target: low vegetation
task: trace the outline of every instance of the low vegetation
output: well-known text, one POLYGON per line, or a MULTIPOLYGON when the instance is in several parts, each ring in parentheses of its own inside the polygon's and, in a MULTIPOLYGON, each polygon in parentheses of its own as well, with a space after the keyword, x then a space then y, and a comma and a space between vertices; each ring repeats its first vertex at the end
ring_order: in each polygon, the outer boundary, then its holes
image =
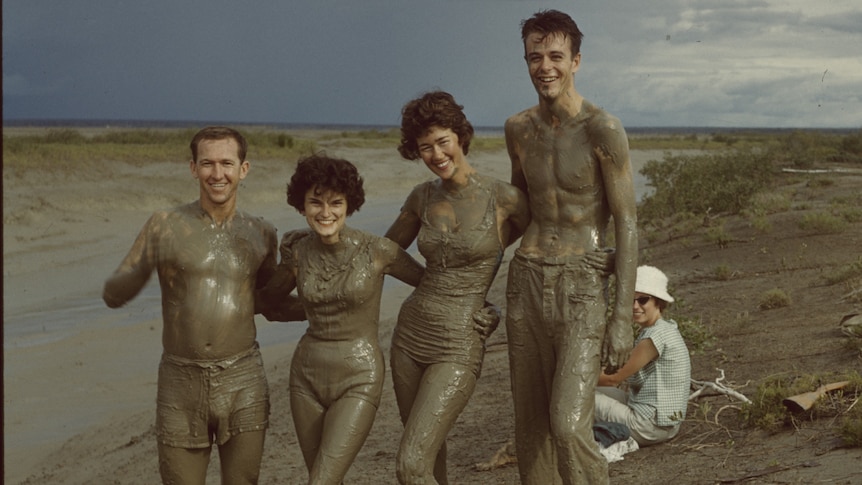
MULTIPOLYGON (((663 160, 653 160, 647 163, 641 171, 653 189, 652 194, 644 198, 638 210, 639 224, 664 226, 680 214, 692 214, 696 219, 722 213, 735 214, 745 211, 752 218, 789 209, 791 197, 788 193, 775 190, 779 171, 783 168, 805 169, 818 162, 862 163, 862 131, 846 135, 800 130, 778 135, 752 134, 721 134, 708 137, 709 142, 704 144, 702 139, 690 136, 676 137, 634 138, 631 144, 636 149, 658 148, 670 150, 702 149, 697 155, 682 155, 666 154, 663 160), (723 143, 723 149, 715 148, 723 143)), ((828 177, 817 177, 808 182, 812 191, 820 185, 832 182, 828 177)), ((850 208, 857 208, 859 200, 854 200, 844 205, 850 208)), ((849 218, 857 217, 854 211, 848 209, 849 218)))
POLYGON ((862 255, 856 261, 849 265, 828 273, 823 276, 826 284, 831 285, 857 280, 862 280, 862 255))
POLYGON ((753 196, 767 187, 774 178, 776 168, 767 153, 749 150, 743 151, 711 153, 700 155, 666 155, 663 161, 649 161, 641 171, 655 190, 641 202, 638 214, 642 222, 646 223, 668 218, 678 213, 691 213, 703 216, 712 213, 738 213, 748 206, 753 196))
MULTIPOLYGON (((714 345, 716 338, 709 326, 705 324, 700 316, 695 315, 692 310, 683 298, 678 297, 674 303, 663 313, 663 317, 671 319, 677 323, 678 329, 685 342, 691 354, 697 354, 705 351, 714 345)), ((676 293, 674 288, 670 288, 671 293, 676 293)))
POLYGON ((779 288, 774 288, 763 293, 760 297, 758 307, 763 310, 768 310, 780 308, 788 306, 791 304, 791 298, 785 291, 779 288))
POLYGON ((772 432, 776 432, 802 421, 810 421, 823 418, 834 418, 844 443, 848 446, 862 447, 862 408, 857 404, 862 392, 862 377, 856 371, 843 374, 804 375, 800 376, 772 376, 759 385, 752 399, 752 403, 744 406, 742 416, 746 425, 772 432), (814 391, 826 384, 843 381, 850 381, 846 386, 824 394, 814 401, 810 409, 795 413, 791 412, 783 402, 786 398, 814 391))
MULTIPOLYGON (((134 164, 169 161, 186 161, 189 157, 188 145, 197 129, 110 129, 98 130, 91 134, 75 129, 51 129, 43 133, 11 135, 3 134, 3 154, 4 166, 16 168, 50 168, 58 163, 71 164, 85 168, 93 163, 112 162, 122 162, 134 164)), ((273 131, 255 128, 247 130, 239 129, 249 141, 249 158, 253 160, 284 159, 294 159, 303 154, 310 154, 317 150, 316 142, 298 138, 285 131, 273 131)))

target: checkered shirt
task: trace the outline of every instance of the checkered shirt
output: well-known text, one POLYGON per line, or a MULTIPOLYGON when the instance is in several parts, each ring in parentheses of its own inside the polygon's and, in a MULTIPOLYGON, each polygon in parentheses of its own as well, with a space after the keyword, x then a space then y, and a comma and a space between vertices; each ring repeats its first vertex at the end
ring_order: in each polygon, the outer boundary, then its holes
POLYGON ((688 350, 675 321, 659 319, 653 326, 642 328, 634 345, 645 339, 651 339, 660 355, 626 380, 629 385, 628 405, 638 414, 653 421, 658 426, 676 426, 685 418, 690 386, 691 365, 688 350))

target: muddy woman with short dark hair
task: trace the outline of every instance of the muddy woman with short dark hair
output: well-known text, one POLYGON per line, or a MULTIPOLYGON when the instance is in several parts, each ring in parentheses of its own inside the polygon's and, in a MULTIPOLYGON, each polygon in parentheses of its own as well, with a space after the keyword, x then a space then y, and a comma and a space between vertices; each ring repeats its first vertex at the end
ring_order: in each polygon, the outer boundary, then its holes
POLYGON ((397 477, 400 484, 447 484, 445 438, 474 391, 484 357, 485 339, 496 327, 500 316, 486 306, 485 297, 500 265, 504 249, 521 235, 529 220, 528 203, 523 193, 508 183, 478 174, 466 158, 474 131, 460 107, 449 93, 438 91, 428 93, 407 103, 403 108, 400 153, 408 160, 421 159, 438 178, 415 187, 407 199, 398 218, 385 235, 405 248, 417 239, 419 251, 425 257, 427 268, 420 284, 402 305, 391 346, 391 364, 397 401, 405 428, 397 457, 397 477))
POLYGON ((309 323, 308 329, 298 343, 292 360, 289 379, 291 411, 300 446, 309 472, 309 484, 340 484, 368 435, 380 401, 384 377, 384 358, 378 342, 378 324, 384 277, 387 273, 410 285, 417 285, 423 272, 422 266, 390 240, 350 228, 346 224, 347 217, 359 209, 364 201, 363 182, 355 167, 349 161, 316 155, 300 161, 287 189, 287 202, 304 215, 311 230, 303 237, 294 232, 285 234, 280 248, 281 258, 276 275, 261 293, 263 312, 267 319, 279 314, 278 306, 295 287, 309 323))

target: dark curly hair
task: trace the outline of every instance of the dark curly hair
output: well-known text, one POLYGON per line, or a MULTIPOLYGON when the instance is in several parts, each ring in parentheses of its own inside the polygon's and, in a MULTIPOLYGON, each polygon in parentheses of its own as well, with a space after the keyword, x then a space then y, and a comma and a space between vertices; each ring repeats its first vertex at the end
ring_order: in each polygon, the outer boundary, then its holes
POLYGON ((560 34, 565 36, 570 42, 572 56, 576 55, 580 52, 580 48, 583 34, 579 29, 575 21, 568 15, 562 12, 555 10, 544 10, 534 14, 531 18, 521 21, 521 33, 522 41, 526 41, 527 37, 533 33, 539 33, 543 38, 553 34, 560 34))
POLYGON ((457 103, 452 95, 443 91, 432 91, 406 103, 402 109, 401 140, 398 150, 402 157, 408 160, 415 160, 420 158, 417 140, 435 126, 451 129, 458 136, 459 142, 465 155, 469 152, 469 146, 474 133, 473 127, 466 117, 463 111, 463 106, 457 103))
POLYGON ((344 194, 347 200, 347 212, 348 216, 359 210, 364 203, 365 199, 363 181, 354 165, 346 160, 328 157, 324 154, 315 154, 303 159, 298 162, 296 169, 287 186, 287 203, 302 213, 305 208, 305 197, 308 190, 313 189, 318 193, 328 190, 344 194))

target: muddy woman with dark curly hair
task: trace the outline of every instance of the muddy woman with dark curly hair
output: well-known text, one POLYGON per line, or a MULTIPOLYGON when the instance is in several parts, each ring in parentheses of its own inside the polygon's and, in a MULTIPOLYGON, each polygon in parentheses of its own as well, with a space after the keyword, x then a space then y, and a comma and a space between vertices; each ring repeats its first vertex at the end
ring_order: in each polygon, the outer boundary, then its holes
MULTIPOLYGON (((309 484, 340 484, 369 433, 380 401, 384 377, 384 358, 378 342, 378 322, 384 277, 387 273, 410 285, 417 285, 423 272, 422 266, 391 240, 350 228, 345 223, 348 216, 360 209, 364 201, 363 183, 354 165, 345 160, 316 155, 300 161, 287 187, 287 202, 304 215, 311 230, 305 237, 292 233, 285 234, 280 248, 281 260, 276 274, 261 294, 261 300, 268 302, 285 302, 288 294, 296 288, 309 323, 308 329, 297 345, 292 361, 289 380, 291 411, 300 446, 309 472, 309 484)), ((276 310, 269 308, 262 311, 267 318, 278 319, 276 310)))
POLYGON ((418 287, 403 303, 392 340, 391 364, 397 401, 405 428, 397 458, 397 477, 400 484, 446 484, 446 437, 474 391, 484 357, 485 340, 499 322, 499 315, 486 306, 485 297, 499 268, 505 248, 522 234, 529 221, 528 203, 523 193, 512 185, 477 173, 466 157, 474 131, 460 106, 448 92, 434 91, 408 102, 403 108, 400 153, 407 160, 421 159, 437 177, 414 188, 405 203, 399 216, 386 235, 405 249, 416 239, 420 253, 426 258, 427 269, 418 287))

